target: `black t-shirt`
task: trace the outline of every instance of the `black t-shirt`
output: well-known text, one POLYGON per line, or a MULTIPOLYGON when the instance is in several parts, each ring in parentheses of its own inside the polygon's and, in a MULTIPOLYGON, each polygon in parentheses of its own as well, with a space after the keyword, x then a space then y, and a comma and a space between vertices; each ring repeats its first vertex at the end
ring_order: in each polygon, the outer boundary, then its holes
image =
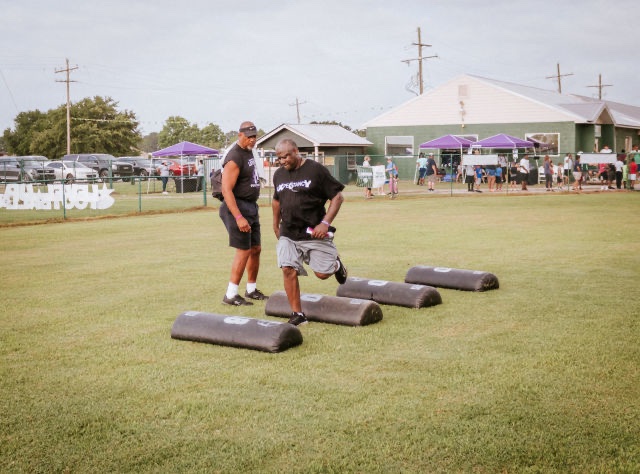
POLYGON ((332 176, 326 167, 310 159, 305 159, 299 169, 288 171, 282 166, 273 175, 274 191, 273 199, 280 202, 280 235, 295 240, 303 240, 311 238, 306 232, 307 227, 314 227, 319 224, 325 215, 325 204, 343 190, 344 186, 332 176))
POLYGON ((233 189, 233 193, 236 199, 254 202, 258 200, 260 192, 260 183, 252 150, 245 150, 237 144, 227 153, 223 167, 232 160, 237 165, 240 170, 236 183, 233 189))
POLYGON ((429 158, 427 162, 427 168, 426 175, 428 175, 429 176, 434 174, 435 173, 433 167, 436 166, 436 163, 434 159, 433 158, 429 158))

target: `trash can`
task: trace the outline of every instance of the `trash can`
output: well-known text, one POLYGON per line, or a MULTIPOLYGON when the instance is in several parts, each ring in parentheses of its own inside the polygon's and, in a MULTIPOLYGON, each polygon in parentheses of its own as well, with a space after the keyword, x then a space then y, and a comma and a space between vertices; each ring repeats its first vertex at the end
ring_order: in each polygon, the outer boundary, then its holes
POLYGON ((186 177, 175 177, 174 180, 176 189, 176 193, 182 193, 195 192, 197 185, 197 177, 184 178, 186 177))

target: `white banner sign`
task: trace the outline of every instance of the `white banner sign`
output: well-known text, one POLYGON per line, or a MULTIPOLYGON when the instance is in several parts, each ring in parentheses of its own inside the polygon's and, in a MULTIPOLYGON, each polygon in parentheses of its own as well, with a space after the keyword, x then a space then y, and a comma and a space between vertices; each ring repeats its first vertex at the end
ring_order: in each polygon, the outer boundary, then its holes
POLYGON ((611 163, 615 163, 617 160, 617 154, 608 153, 584 153, 579 155, 580 157, 580 164, 590 164, 611 163))
POLYGON ((372 166, 373 173, 373 177, 372 188, 382 187, 386 181, 385 166, 381 165, 372 166))
POLYGON ((498 155, 494 154, 485 155, 475 154, 463 154, 462 164, 463 166, 470 165, 478 165, 482 166, 491 165, 498 165, 498 155))
POLYGON ((71 209, 106 209, 112 206, 115 201, 110 195, 113 191, 104 184, 101 189, 98 184, 72 184, 68 185, 58 184, 48 185, 46 191, 39 189, 35 192, 33 184, 6 184, 4 195, 0 193, 0 208, 11 210, 58 210, 62 208, 71 209))

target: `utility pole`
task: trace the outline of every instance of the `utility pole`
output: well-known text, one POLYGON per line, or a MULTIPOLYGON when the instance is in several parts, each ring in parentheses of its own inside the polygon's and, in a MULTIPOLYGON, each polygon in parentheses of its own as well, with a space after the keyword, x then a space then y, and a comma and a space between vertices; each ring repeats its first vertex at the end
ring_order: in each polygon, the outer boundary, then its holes
POLYGON ((604 87, 608 87, 613 85, 607 84, 602 84, 602 77, 600 73, 599 76, 598 85, 586 86, 589 87, 597 87, 599 90, 598 96, 599 100, 602 100, 602 90, 604 87))
POLYGON ((66 80, 56 80, 56 82, 66 82, 67 111, 67 118, 66 116, 67 124, 67 154, 71 154, 70 123, 70 82, 77 82, 70 80, 70 72, 79 68, 77 65, 70 69, 68 57, 66 60, 66 68, 63 69, 55 70, 55 73, 59 73, 66 72, 66 80))
POLYGON ((297 123, 300 124, 300 111, 299 106, 304 104, 307 102, 299 102, 298 98, 296 96, 296 100, 295 103, 291 104, 288 105, 293 106, 297 107, 296 108, 297 116, 297 123))
POLYGON ((413 61, 418 61, 419 69, 418 77, 419 79, 419 90, 421 96, 424 90, 423 83, 423 60, 434 58, 438 58, 437 53, 436 55, 423 57, 422 52, 422 47, 430 47, 433 45, 427 44, 423 44, 421 40, 421 31, 420 27, 417 28, 418 38, 418 43, 411 43, 415 46, 418 46, 418 58, 407 59, 401 61, 409 65, 413 61))
POLYGON ((573 75, 573 73, 563 74, 560 73, 560 65, 561 64, 557 63, 557 75, 553 76, 548 76, 545 78, 550 79, 557 78, 558 84, 558 93, 562 93, 561 77, 564 77, 573 75))

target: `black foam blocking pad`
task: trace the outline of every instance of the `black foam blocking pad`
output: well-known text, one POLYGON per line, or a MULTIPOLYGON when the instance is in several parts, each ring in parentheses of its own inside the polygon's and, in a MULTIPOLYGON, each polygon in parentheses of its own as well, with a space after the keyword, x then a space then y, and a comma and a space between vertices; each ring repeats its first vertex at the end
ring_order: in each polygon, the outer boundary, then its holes
POLYGON ((441 297, 436 288, 419 284, 410 284, 408 283, 366 279, 357 277, 349 277, 346 282, 338 287, 337 296, 367 299, 383 304, 394 305, 415 308, 428 307, 443 303, 441 297))
POLYGON ((423 284, 437 287, 480 292, 499 288, 499 283, 498 279, 494 274, 487 272, 443 267, 423 266, 414 266, 408 270, 404 282, 411 283, 423 284))
POLYGON ((303 340, 300 330, 295 326, 283 322, 235 316, 208 313, 193 311, 188 311, 179 315, 172 326, 171 333, 171 338, 258 350, 268 352, 276 353, 301 344, 303 340))
MULTIPOLYGON (((376 302, 368 300, 315 294, 301 294, 301 302, 302 310, 310 321, 353 326, 362 326, 376 323, 382 320, 383 316, 382 310, 376 302)), ((265 314, 272 316, 285 317, 290 317, 292 311, 285 292, 279 291, 271 294, 265 306, 265 314)))

